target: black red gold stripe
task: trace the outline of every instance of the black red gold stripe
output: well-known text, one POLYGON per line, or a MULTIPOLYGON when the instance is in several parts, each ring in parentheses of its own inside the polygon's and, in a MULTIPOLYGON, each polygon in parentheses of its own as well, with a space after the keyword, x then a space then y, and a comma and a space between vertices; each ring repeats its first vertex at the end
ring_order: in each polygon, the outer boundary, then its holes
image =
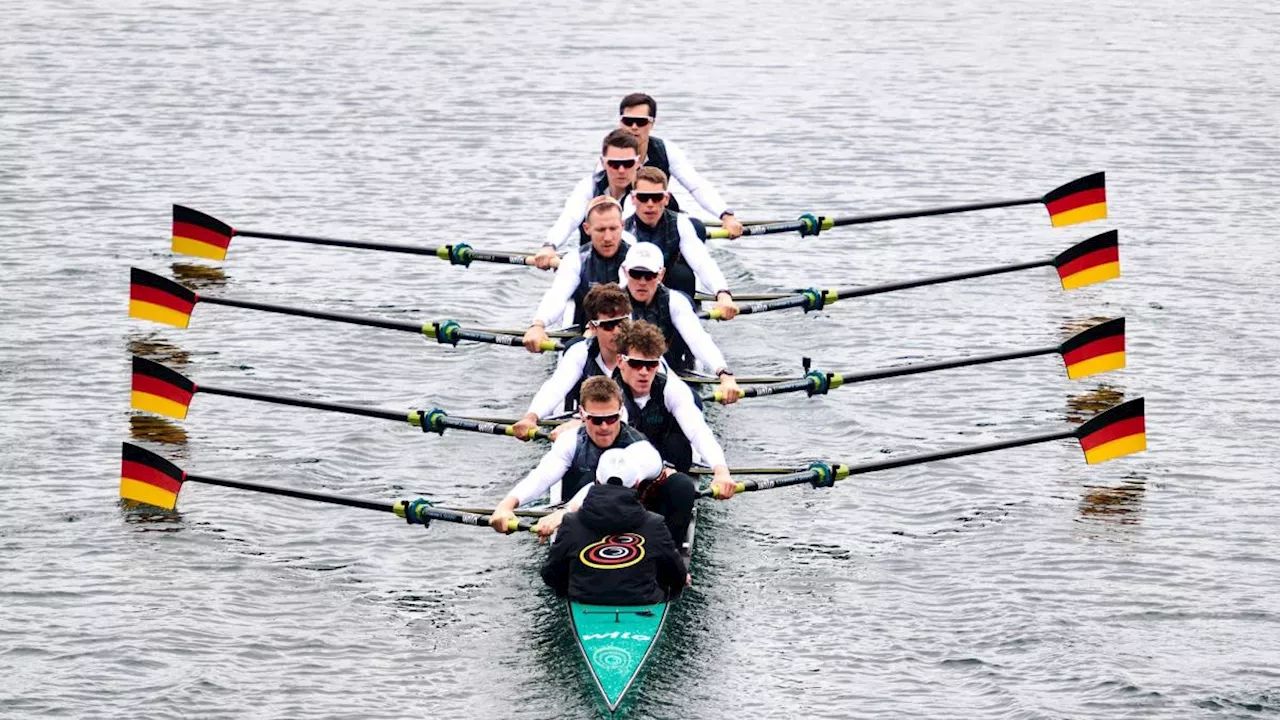
POLYGON ((185 479, 185 473, 174 464, 151 452, 126 442, 123 446, 120 491, 120 497, 125 500, 143 503, 170 510, 175 507, 178 494, 185 479))
POLYGON ((1139 398, 1114 407, 1084 423, 1076 432, 1088 464, 1097 464, 1122 456, 1146 450, 1144 399, 1139 398))
POLYGON ((1107 218, 1105 180, 1105 173, 1100 172, 1077 179, 1058 188, 1045 195, 1043 200, 1054 227, 1060 227, 1107 218))
POLYGON ((1092 237, 1081 242, 1057 256, 1054 262, 1064 289, 1073 289, 1120 277, 1120 269, 1117 230, 1111 230, 1092 237))
POLYGON ((1079 333, 1062 344, 1059 349, 1065 363, 1069 378, 1077 379, 1100 373, 1123 368, 1126 361, 1125 351, 1124 318, 1118 318, 1100 324, 1079 333))
POLYGON ((228 247, 234 232, 233 228, 213 217, 190 208, 174 204, 173 209, 173 233, 172 248, 174 252, 217 260, 225 259, 228 247))
POLYGON ((129 316, 153 321, 184 328, 187 327, 195 304, 199 299, 196 293, 171 280, 137 268, 131 268, 129 316))
POLYGON ((196 384, 184 376, 156 362, 134 356, 131 390, 131 406, 136 409, 185 420, 192 397, 197 390, 196 384))

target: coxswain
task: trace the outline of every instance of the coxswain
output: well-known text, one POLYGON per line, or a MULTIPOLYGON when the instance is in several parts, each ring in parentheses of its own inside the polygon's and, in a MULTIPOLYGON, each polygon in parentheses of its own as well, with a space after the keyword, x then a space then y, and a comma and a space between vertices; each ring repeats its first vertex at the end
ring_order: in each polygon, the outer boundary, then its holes
MULTIPOLYGON (((624 97, 619 104, 619 127, 633 135, 639 143, 638 153, 644 166, 656 167, 685 188, 706 211, 721 219, 723 226, 731 238, 740 237, 743 231, 742 225, 714 187, 697 173, 682 150, 673 142, 652 137, 651 133, 656 121, 657 102, 649 95, 642 93, 633 93, 624 97)), ((673 198, 671 210, 680 211, 679 207, 673 198)))
MULTIPOLYGON (((541 460, 502 500, 491 515, 490 524, 497 532, 509 533, 508 522, 515 519, 513 511, 518 507, 541 497, 559 482, 559 493, 551 496, 552 503, 570 499, 593 482, 601 455, 608 449, 628 447, 636 443, 648 443, 643 434, 626 424, 623 414, 622 393, 617 383, 612 378, 597 376, 584 381, 580 389, 580 406, 578 414, 582 424, 575 431, 561 433, 541 460)), ((535 527, 543 540, 551 536, 561 521, 563 512, 541 518, 535 527)), ((657 477, 662 471, 661 462, 655 453, 649 465, 635 468, 641 477, 657 477)))
MULTIPOLYGON (((536 393, 526 413, 514 426, 515 437, 527 442, 529 431, 537 425, 538 421, 555 413, 567 400, 576 405, 578 398, 578 389, 586 378, 597 376, 612 376, 618 361, 616 339, 623 325, 629 323, 632 309, 629 296, 614 282, 596 284, 586 295, 583 306, 588 328, 592 335, 572 344, 561 356, 551 377, 546 380, 536 393)), ((552 433, 553 441, 558 434, 558 429, 552 433)))
POLYGON ((663 252, 653 243, 639 242, 630 247, 621 265, 626 290, 631 300, 633 320, 646 320, 658 328, 666 341, 666 359, 671 368, 678 372, 687 372, 693 369, 695 361, 699 361, 720 379, 720 388, 726 405, 737 401, 740 395, 740 390, 723 354, 702 325, 690 301, 684 294, 661 285, 664 274, 663 252))
POLYGON ((732 320, 738 312, 738 307, 733 301, 725 275, 711 256, 689 217, 669 208, 671 197, 668 191, 668 177, 659 167, 647 166, 637 172, 632 198, 636 212, 624 222, 624 228, 634 236, 637 242, 650 242, 662 250, 666 270, 662 283, 669 288, 683 292, 690 299, 695 297, 698 279, 714 294, 721 317, 725 320, 732 320))
POLYGON ((563 318, 566 305, 572 299, 575 309, 574 323, 581 323, 585 318, 583 303, 587 293, 596 284, 618 281, 622 261, 632 240, 629 234, 623 231, 622 208, 612 196, 602 195, 589 202, 583 227, 591 237, 591 243, 570 250, 563 258, 550 287, 541 300, 535 313, 533 321, 523 337, 523 345, 531 352, 541 352, 540 344, 548 339, 545 329, 563 318))
POLYGON ((607 196, 618 202, 621 214, 628 217, 633 211, 628 197, 641 162, 638 140, 630 133, 621 129, 615 129, 604 138, 598 168, 578 183, 570 194, 557 221, 548 232, 543 245, 534 257, 534 264, 541 269, 549 269, 560 251, 570 251, 588 243, 581 232, 591 204, 596 197, 607 196))
POLYGON ((595 484, 589 486, 577 510, 564 516, 541 572, 544 581, 557 595, 573 601, 597 605, 646 605, 672 599, 681 593, 687 581, 685 563, 661 515, 647 510, 638 500, 636 486, 648 479, 640 469, 652 466, 657 460, 655 451, 647 443, 635 443, 625 449, 609 449, 602 454, 595 473, 595 484))

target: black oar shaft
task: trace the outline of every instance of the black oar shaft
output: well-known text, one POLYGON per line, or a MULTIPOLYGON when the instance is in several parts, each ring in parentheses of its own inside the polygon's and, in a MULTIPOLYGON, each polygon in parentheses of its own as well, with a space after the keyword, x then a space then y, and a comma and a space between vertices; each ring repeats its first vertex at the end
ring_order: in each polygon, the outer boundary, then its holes
POLYGON ((993 363, 1028 358, 1058 353, 1058 346, 1052 346, 1041 348, 1015 351, 968 358, 961 358, 936 362, 905 365, 849 374, 841 374, 842 384, 846 385, 854 383, 870 381, 993 363))
POLYGON ((408 422, 409 413, 305 399, 201 385, 197 385, 198 392, 290 406, 321 410, 403 422, 408 422))
POLYGON ((910 211, 900 211, 833 218, 832 226, 843 226, 859 224, 865 224, 902 219, 925 217, 1028 205, 1042 203, 1042 197, 1029 198, 973 203, 910 211))
POLYGON ((238 236, 243 236, 329 246, 376 250, 428 256, 437 256, 440 249, 436 248, 387 243, 377 243, 310 236, 235 229, 234 234, 238 236))
POLYGON ((334 321, 357 325, 418 333, 422 332, 423 325, 419 323, 377 319, 344 314, 289 307, 272 304, 217 297, 200 296, 199 302, 317 319, 334 321))
POLYGON ((1034 268, 1052 266, 1053 259, 1048 259, 1014 264, 998 266, 919 279, 835 291, 839 299, 846 299, 926 286, 1015 272, 1034 268))
POLYGON ((223 479, 205 476, 186 474, 185 480, 201 483, 314 501, 385 512, 394 513, 394 503, 366 500, 265 484, 223 479))

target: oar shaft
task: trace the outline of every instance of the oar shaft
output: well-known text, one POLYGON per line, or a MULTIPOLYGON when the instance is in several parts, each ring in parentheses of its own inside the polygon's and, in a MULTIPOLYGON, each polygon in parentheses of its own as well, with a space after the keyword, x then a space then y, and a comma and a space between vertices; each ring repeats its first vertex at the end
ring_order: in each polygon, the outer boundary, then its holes
MULTIPOLYGON (((515 436, 514 426, 510 424, 486 422, 468 418, 456 418, 444 415, 440 422, 446 427, 494 435, 515 436)), ((530 439, 550 440, 550 430, 540 427, 535 427, 529 434, 530 439)))
POLYGON ((418 333, 422 332, 423 327, 421 323, 387 320, 283 306, 272 304, 217 297, 200 296, 200 302, 316 319, 335 321, 356 325, 418 333))
POLYGON ((959 368, 1034 357, 1058 353, 1058 346, 1014 351, 983 356, 964 358, 927 363, 904 365, 857 373, 840 375, 843 385, 959 368))
POLYGON ((836 290, 836 296, 840 299, 856 298, 901 290, 1009 273, 1035 268, 1053 266, 1053 259, 1046 259, 1021 263, 990 267, 971 271, 966 271, 913 280, 878 285, 836 290))
POLYGON ((873 223, 903 219, 934 216, 1036 204, 1042 203, 1042 198, 1038 197, 973 203, 910 211, 899 211, 833 218, 832 225, 837 227, 842 226, 873 223))
POLYGON ((256 483, 187 474, 184 480, 263 493, 365 509, 393 513, 395 505, 389 502, 374 501, 296 489, 260 483, 256 483))
POLYGON ((312 400, 201 385, 197 385, 198 392, 290 406, 321 410, 403 422, 408 422, 410 413, 312 400))
POLYGON ((437 256, 440 248, 387 243, 378 243, 280 233, 236 229, 233 235, 328 246, 385 251, 426 256, 437 256))

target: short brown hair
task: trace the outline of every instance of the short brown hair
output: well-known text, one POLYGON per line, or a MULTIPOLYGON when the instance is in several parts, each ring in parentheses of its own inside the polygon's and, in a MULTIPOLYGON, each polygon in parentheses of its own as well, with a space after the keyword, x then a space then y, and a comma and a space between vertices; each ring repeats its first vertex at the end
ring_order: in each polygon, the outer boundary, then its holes
POLYGON ((616 342, 619 354, 629 354, 634 350, 648 357, 659 358, 666 352, 667 343, 660 329, 656 326, 646 321, 634 321, 621 332, 616 342))
POLYGON ((660 184, 664 189, 668 187, 668 178, 665 172, 659 168, 651 166, 645 166, 638 171, 633 185, 643 181, 660 184))
POLYGON ((656 119, 656 101, 650 95, 643 93, 632 93, 625 96, 621 101, 619 107, 619 115, 627 108, 643 104, 649 106, 648 116, 656 119))
POLYGON ((583 304, 584 311, 588 320, 594 320, 604 316, 618 317, 631 314, 632 308, 629 295, 616 283, 601 283, 592 287, 585 296, 583 304))
POLYGON ((601 150, 603 156, 609 147, 613 147, 633 150, 639 155, 639 141, 631 133, 621 128, 617 128, 606 135, 602 143, 601 150))
POLYGON ((620 388, 616 382, 607 376, 593 376, 583 381, 579 391, 579 403, 584 406, 587 402, 603 402, 616 401, 620 406, 622 403, 622 394, 620 388))
POLYGON ((596 196, 589 204, 585 220, 589 221, 592 216, 611 210, 616 210, 621 218, 622 210, 620 203, 615 199, 608 195, 596 196))

